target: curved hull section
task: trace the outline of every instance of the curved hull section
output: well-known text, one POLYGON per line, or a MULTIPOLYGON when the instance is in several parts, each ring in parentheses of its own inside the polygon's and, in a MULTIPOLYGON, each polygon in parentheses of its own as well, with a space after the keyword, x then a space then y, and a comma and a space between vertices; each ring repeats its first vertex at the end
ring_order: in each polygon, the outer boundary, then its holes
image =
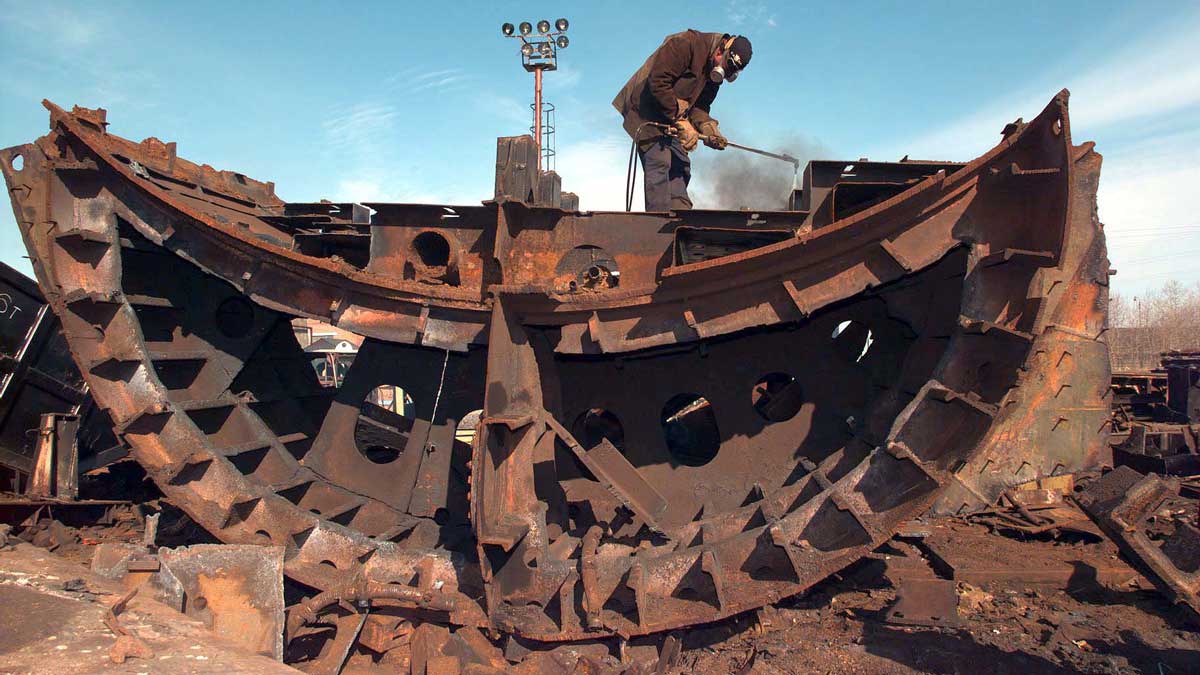
POLYGON ((781 212, 577 213, 500 200, 473 207, 406 205, 292 205, 275 198, 272 185, 187 162, 154 138, 137 145, 106 133, 102 111, 51 109, 51 133, 34 144, 3 150, 4 172, 37 276, 97 401, 111 413, 120 436, 168 496, 223 541, 284 546, 288 576, 325 592, 318 599, 375 595, 380 602, 546 641, 640 634, 714 620, 795 594, 855 560, 925 511, 959 512, 988 504, 1009 485, 1101 462, 1107 429, 1106 252, 1094 202, 1101 158, 1088 145, 1071 145, 1065 91, 1030 123, 1011 125, 999 146, 970 164, 934 167, 853 213, 781 212), (291 329, 294 317, 318 319, 365 338, 357 356, 336 387, 323 387, 291 329), (402 386, 416 413, 384 414, 363 403, 381 384, 402 386), (482 409, 470 444, 458 426, 482 409))

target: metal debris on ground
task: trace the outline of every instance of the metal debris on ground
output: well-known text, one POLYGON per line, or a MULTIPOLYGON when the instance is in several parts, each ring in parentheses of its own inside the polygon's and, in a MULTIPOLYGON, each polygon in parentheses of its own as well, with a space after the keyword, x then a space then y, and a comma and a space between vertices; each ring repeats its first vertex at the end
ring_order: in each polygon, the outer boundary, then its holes
POLYGON ((1045 482, 1037 481, 1006 491, 997 505, 967 516, 968 520, 985 524, 998 532, 1019 536, 1034 536, 1045 535, 1056 537, 1067 535, 1088 537, 1098 539, 1104 536, 1083 511, 1078 508, 1073 498, 1074 479, 1070 475, 1059 481, 1060 488, 1041 487, 1045 482))
POLYGON ((149 598, 144 588, 120 605, 115 603, 132 590, 88 572, 80 563, 19 541, 15 546, 0 551, 0 663, 0 672, 32 672, 50 675, 87 675, 112 672, 150 672, 163 675, 203 672, 238 673, 292 673, 296 671, 272 659, 251 654, 218 637, 194 620, 149 598), (131 652, 146 654, 135 642, 117 636, 124 631, 132 632, 154 654, 154 658, 131 658, 131 652), (128 659, 122 667, 114 666, 109 653, 128 659), (107 625, 115 620, 116 632, 107 625), (113 652, 117 639, 122 644, 113 652))
POLYGON ((1149 373, 1123 373, 1113 379, 1113 450, 1115 463, 1138 471, 1183 476, 1200 474, 1200 351, 1174 351, 1161 354, 1161 367, 1149 373))
POLYGON ((893 624, 951 627, 959 625, 958 596, 955 581, 933 578, 905 578, 900 582, 895 603, 887 611, 885 620, 893 624))
POLYGON ((249 651, 281 660, 283 656, 284 605, 283 590, 283 565, 284 551, 282 547, 246 545, 210 545, 175 548, 158 548, 157 558, 161 566, 153 581, 163 602, 202 622, 217 634, 249 651))
POLYGON ((967 523, 948 521, 937 524, 930 536, 918 543, 932 566, 941 576, 978 587, 984 587, 990 584, 1014 584, 1020 587, 1066 590, 1081 581, 1095 582, 1117 586, 1139 579, 1138 572, 1117 558, 1117 548, 1106 539, 1096 539, 1088 542, 1102 553, 1082 559, 1078 545, 1060 545, 1052 541, 1044 542, 1027 538, 1017 539, 1004 536, 991 536, 967 523))
POLYGON ((200 621, 216 634, 249 651, 279 659, 283 658, 284 613, 283 586, 283 548, 267 546, 201 545, 176 548, 150 548, 143 544, 103 543, 96 547, 91 563, 91 571, 105 578, 118 581, 131 590, 143 590, 158 601, 200 621))
POLYGON ((1097 524, 1121 549, 1128 560, 1150 578, 1167 597, 1190 608, 1195 614, 1200 615, 1200 534, 1194 512, 1189 517, 1175 518, 1167 505, 1179 496, 1178 481, 1153 475, 1143 475, 1124 465, 1107 474, 1086 490, 1079 498, 1080 503, 1097 524))
POLYGON ((109 652, 109 658, 115 663, 120 664, 131 658, 148 659, 154 659, 154 652, 130 629, 122 625, 118 617, 139 589, 135 588, 130 590, 107 609, 104 619, 105 624, 117 638, 109 652))

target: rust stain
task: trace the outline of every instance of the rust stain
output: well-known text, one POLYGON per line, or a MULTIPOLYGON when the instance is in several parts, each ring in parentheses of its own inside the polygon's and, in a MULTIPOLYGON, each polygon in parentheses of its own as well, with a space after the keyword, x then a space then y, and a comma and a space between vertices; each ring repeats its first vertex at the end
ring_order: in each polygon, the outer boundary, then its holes
MULTIPOLYGON (((538 195, 536 172, 517 160, 533 139, 502 139, 496 195, 482 205, 283 203, 271 183, 190 163, 168 143, 133 143, 107 132, 105 111, 48 106, 55 139, 0 151, 0 166, 10 187, 24 239, 76 363, 100 406, 113 411, 133 455, 188 514, 225 543, 287 542, 286 575, 318 590, 293 616, 301 624, 338 600, 376 602, 438 614, 444 621, 549 641, 641 634, 710 622, 799 593, 874 548, 903 523, 933 508, 977 508, 940 499, 992 499, 1014 483, 1092 466, 1106 432, 1057 431, 1082 422, 1108 378, 1106 346, 1073 333, 1103 323, 1102 289, 1085 271, 1102 268, 1103 245, 1084 252, 1063 245, 1098 233, 1093 211, 1098 164, 1060 171, 1078 151, 1065 132, 1065 90, 1027 124, 1013 126, 999 145, 971 162, 811 162, 792 209, 778 212, 578 213, 559 193, 538 195), (324 387, 292 329, 295 318, 317 318, 356 333, 358 348, 338 387, 324 387), (414 403, 403 411, 368 397, 383 384, 402 388, 414 403), (479 410, 482 416, 473 446, 456 439, 456 424, 479 410), (1075 279, 1068 292, 1042 298, 1044 279, 1075 279), (517 200, 503 186, 523 187, 517 200)), ((217 627, 260 649, 265 623, 241 582, 214 572, 199 583, 217 627)))

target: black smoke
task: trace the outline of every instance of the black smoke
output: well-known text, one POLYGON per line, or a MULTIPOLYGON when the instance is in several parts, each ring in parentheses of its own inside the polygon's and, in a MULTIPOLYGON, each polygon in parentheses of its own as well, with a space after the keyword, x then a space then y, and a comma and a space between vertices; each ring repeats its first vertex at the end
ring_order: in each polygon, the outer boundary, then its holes
POLYGON ((732 148, 716 151, 702 146, 692 153, 693 165, 693 177, 689 192, 697 208, 767 210, 786 210, 794 179, 798 188, 806 161, 827 156, 827 151, 819 142, 796 135, 759 146, 763 150, 796 157, 800 162, 799 172, 794 173, 791 163, 732 148))

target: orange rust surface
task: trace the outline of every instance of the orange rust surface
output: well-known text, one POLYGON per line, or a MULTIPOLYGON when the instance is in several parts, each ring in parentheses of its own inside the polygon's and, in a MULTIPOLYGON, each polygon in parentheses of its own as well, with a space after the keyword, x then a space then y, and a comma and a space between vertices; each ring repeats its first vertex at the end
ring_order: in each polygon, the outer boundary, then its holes
POLYGON ((273 653, 275 638, 274 632, 279 627, 267 610, 254 606, 251 600, 253 595, 246 578, 227 576, 224 570, 217 569, 212 575, 200 574, 197 579, 201 596, 205 598, 207 609, 211 614, 211 629, 217 634, 253 652, 268 655, 273 653))

